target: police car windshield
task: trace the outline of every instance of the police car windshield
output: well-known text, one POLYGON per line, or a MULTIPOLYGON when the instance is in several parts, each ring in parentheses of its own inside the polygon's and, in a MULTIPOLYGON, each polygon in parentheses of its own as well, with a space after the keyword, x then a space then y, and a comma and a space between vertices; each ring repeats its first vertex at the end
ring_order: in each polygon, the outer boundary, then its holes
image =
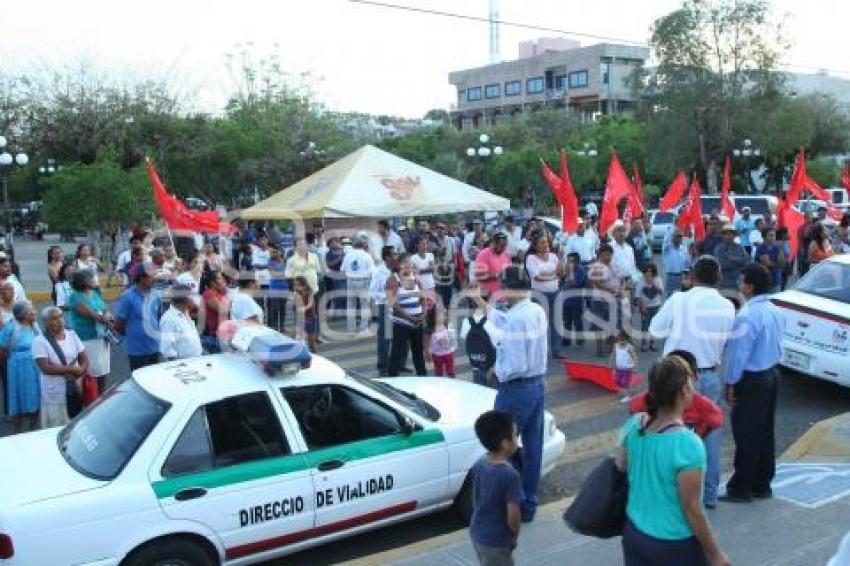
POLYGON ((840 263, 832 261, 825 261, 812 268, 793 288, 795 290, 838 301, 850 305, 850 265, 840 263))
POLYGON ((128 379, 107 391, 97 403, 86 410, 60 432, 58 439, 60 452, 71 467, 86 476, 100 480, 111 480, 118 475, 154 427, 168 410, 169 404, 156 398, 142 388, 132 379, 128 379))
POLYGON ((359 383, 377 392, 408 409, 420 416, 434 422, 438 421, 441 415, 437 409, 425 401, 413 394, 394 387, 384 382, 353 374, 351 376, 359 383))

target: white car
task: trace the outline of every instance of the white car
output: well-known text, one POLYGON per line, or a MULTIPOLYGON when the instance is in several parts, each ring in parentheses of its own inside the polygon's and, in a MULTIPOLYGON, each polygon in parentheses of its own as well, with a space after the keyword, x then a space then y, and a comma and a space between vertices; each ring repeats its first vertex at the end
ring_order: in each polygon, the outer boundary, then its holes
POLYGON ((774 295, 771 300, 783 311, 785 318, 782 365, 809 375, 850 387, 850 285, 850 253, 828 259, 815 266, 789 290, 774 295))
MULTIPOLYGON (((373 380, 351 376, 333 362, 307 353, 302 344, 277 336, 248 337, 244 353, 228 353, 162 364, 137 370, 64 428, 41 431, 0 439, 0 477, 7 478, 0 493, 0 564, 121 566, 245 564, 258 562, 454 505, 458 510, 468 512, 471 504, 470 469, 483 452, 472 428, 476 417, 493 406, 495 391, 465 381, 422 377, 373 380), (270 364, 268 351, 289 350, 285 360, 270 364)), ((543 473, 552 469, 565 448, 565 438, 548 412, 545 416, 543 473)))

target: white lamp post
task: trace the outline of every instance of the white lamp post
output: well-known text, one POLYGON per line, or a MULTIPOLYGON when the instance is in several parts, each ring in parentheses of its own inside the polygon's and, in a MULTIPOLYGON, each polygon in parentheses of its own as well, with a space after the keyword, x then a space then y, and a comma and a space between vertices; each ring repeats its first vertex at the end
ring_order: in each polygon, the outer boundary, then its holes
POLYGON ((488 134, 484 133, 479 136, 478 141, 482 144, 478 147, 469 147, 465 150, 468 158, 479 158, 483 160, 485 172, 485 188, 489 186, 489 169, 490 161, 493 157, 503 155, 504 149, 500 146, 489 146, 490 138, 488 134))
POLYGON ((0 150, 3 150, 0 154, 0 176, 2 176, 2 185, 5 210, 5 247, 7 251, 11 250, 12 242, 12 225, 11 212, 8 195, 8 173, 14 165, 21 167, 25 166, 28 162, 28 156, 23 152, 18 152, 14 156, 6 150, 7 142, 6 137, 0 136, 0 150))

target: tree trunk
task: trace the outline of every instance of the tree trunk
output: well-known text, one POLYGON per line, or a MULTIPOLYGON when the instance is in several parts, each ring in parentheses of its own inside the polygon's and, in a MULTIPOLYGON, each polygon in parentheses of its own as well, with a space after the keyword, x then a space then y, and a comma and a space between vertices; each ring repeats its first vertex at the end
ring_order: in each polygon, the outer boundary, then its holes
POLYGON ((708 168, 706 170, 706 180, 707 190, 708 194, 718 194, 718 183, 717 179, 718 175, 718 166, 716 160, 712 159, 709 164, 708 168))

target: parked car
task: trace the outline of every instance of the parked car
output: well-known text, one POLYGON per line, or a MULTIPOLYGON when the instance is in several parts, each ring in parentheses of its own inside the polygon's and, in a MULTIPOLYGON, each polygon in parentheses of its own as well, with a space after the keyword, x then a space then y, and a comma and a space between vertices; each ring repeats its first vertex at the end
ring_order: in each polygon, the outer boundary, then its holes
POLYGON ((786 321, 782 342, 783 350, 782 365, 808 375, 850 387, 850 286, 850 253, 830 258, 816 265, 790 289, 772 296, 772 301, 781 309, 786 321))
POLYGON ((660 251, 662 247, 664 238, 667 234, 673 225, 677 216, 676 212, 672 211, 660 212, 656 210, 650 210, 649 212, 651 223, 650 243, 654 251, 660 251))
POLYGON ((850 210, 850 196, 845 188, 841 187, 829 188, 825 190, 831 195, 831 200, 833 205, 840 210, 845 211, 850 210))
MULTIPOLYGON (((473 489, 469 470, 485 452, 473 431, 476 417, 493 407, 496 391, 464 380, 424 377, 375 380, 352 375, 328 359, 311 355, 303 344, 263 327, 251 326, 237 331, 230 343, 239 351, 165 363, 140 369, 106 393, 64 428, 54 428, 0 439, 0 475, 15 482, 0 491, 0 562, 9 566, 77 564, 115 566, 250 564, 259 562, 450 507, 468 519, 473 489)), ((551 471, 564 451, 565 439, 550 413, 544 414, 543 473, 551 471)))

